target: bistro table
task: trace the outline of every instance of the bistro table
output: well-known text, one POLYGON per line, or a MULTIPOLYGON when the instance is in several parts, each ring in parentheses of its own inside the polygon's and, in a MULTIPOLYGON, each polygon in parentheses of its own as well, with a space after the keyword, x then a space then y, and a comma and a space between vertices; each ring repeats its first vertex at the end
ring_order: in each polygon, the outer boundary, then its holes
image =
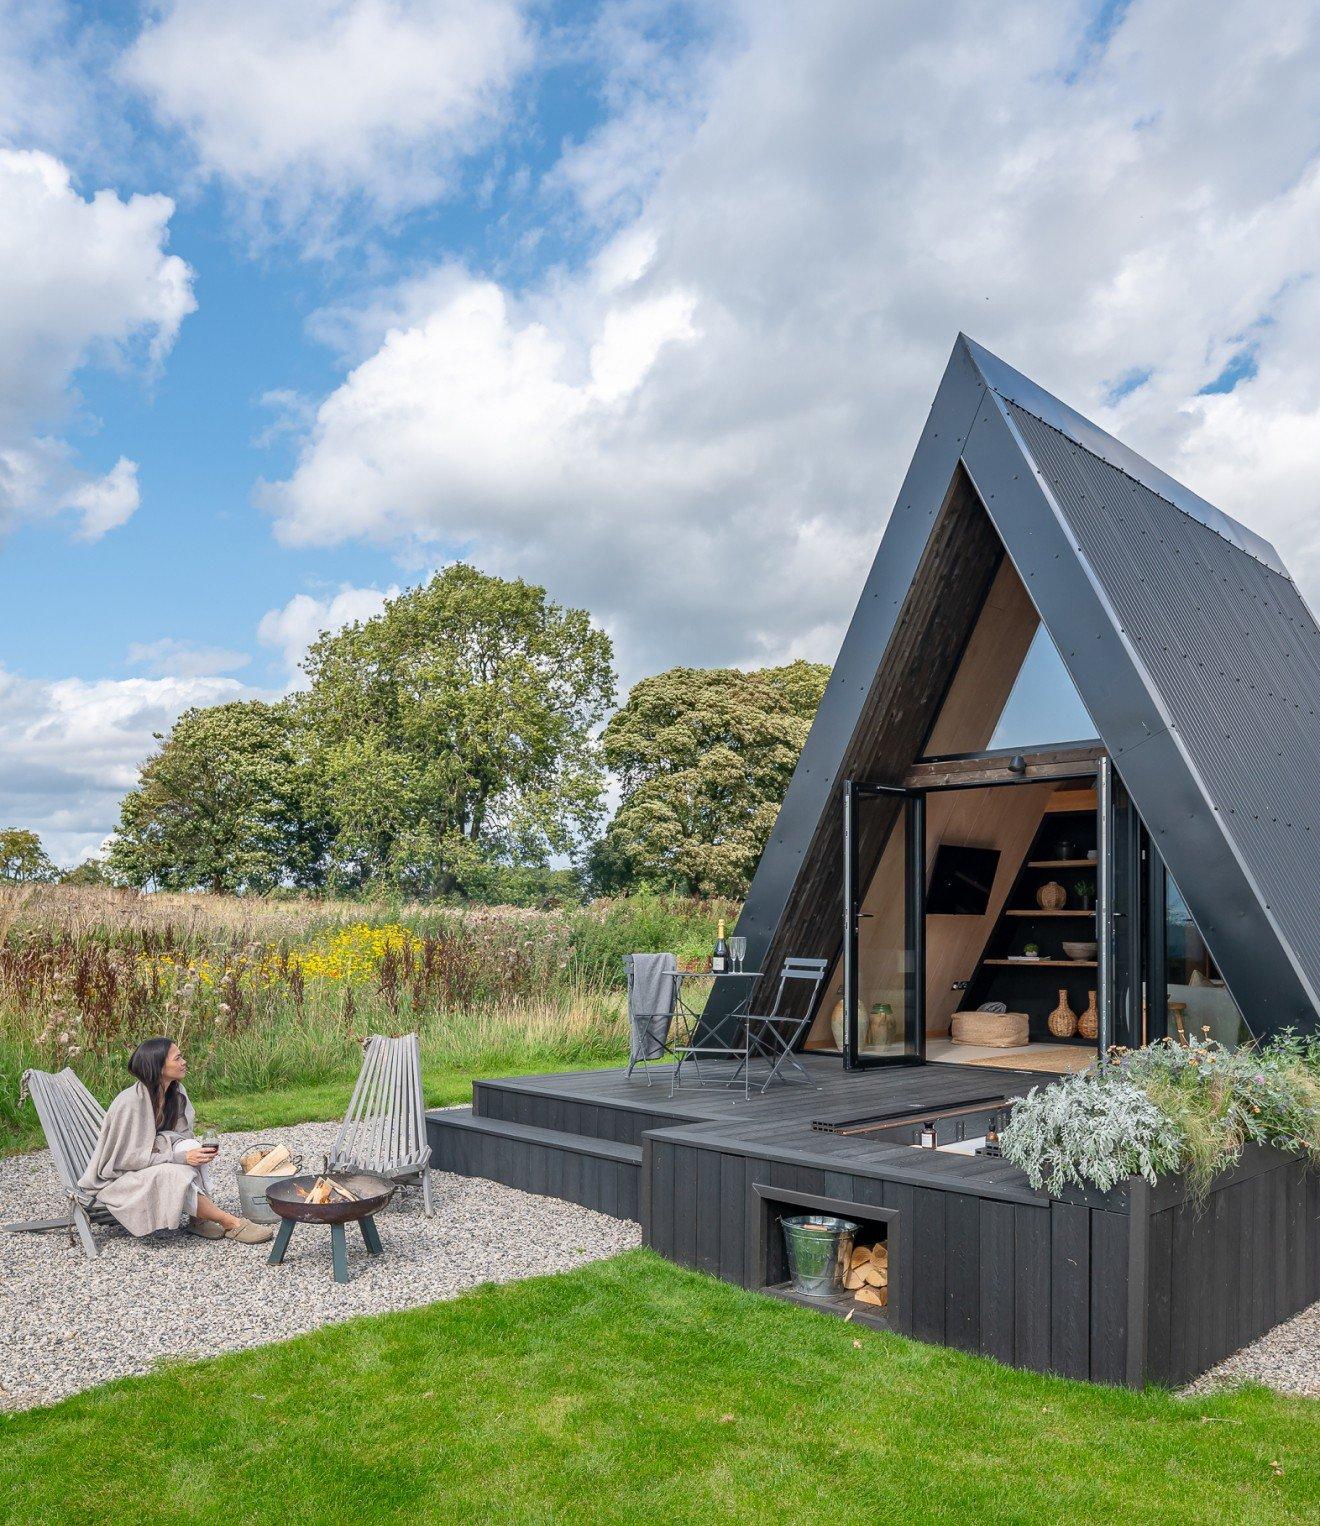
MULTIPOLYGON (((736 1084, 747 1063, 747 1048, 734 1048, 726 1042, 712 1042, 712 1035, 701 1033, 700 1026, 704 1018, 704 1008, 698 1011, 684 997, 685 982, 699 980, 713 983, 729 980, 755 981, 761 974, 760 970, 686 971, 680 969, 673 972, 674 990, 673 1014, 679 1038, 670 1048, 676 1059, 671 1079, 671 1097, 681 1083, 682 1067, 690 1062, 698 1085, 730 1086, 736 1084), (701 1061, 703 1057, 710 1061, 735 1060, 739 1062, 733 1075, 707 1078, 702 1074, 701 1061)), ((751 994, 750 986, 745 995, 726 1015, 726 1020, 738 1020, 746 1010, 751 994)))

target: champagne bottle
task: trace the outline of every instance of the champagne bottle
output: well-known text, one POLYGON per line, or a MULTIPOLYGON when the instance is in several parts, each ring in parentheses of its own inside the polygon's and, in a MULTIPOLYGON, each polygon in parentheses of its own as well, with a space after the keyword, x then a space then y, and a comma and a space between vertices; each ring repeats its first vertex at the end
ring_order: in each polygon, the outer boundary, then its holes
POLYGON ((725 935, 725 919, 719 919, 717 938, 712 959, 712 972, 717 974, 726 972, 729 967, 729 953, 725 935))

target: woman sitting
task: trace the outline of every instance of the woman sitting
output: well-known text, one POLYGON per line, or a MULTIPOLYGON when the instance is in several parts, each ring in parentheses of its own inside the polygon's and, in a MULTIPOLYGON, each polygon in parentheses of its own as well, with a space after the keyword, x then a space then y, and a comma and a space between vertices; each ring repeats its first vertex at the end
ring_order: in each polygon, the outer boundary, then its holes
POLYGON ((175 1042, 158 1036, 138 1045, 127 1067, 137 1080, 114 1098, 104 1118, 94 1154, 78 1186, 90 1192, 134 1237, 179 1227, 205 1238, 225 1238, 249 1245, 272 1239, 273 1229, 223 1211, 210 1199, 208 1167, 219 1150, 200 1146, 194 1137, 195 1111, 181 1083, 188 1065, 175 1042))

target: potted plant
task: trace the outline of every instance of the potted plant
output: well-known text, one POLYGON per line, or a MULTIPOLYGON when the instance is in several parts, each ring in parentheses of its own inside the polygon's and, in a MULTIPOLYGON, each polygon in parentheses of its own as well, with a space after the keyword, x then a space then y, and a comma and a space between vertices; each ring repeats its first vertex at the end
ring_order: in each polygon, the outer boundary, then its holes
POLYGON ((1090 910, 1094 900, 1095 890, 1094 883, 1080 878, 1074 882, 1073 889, 1074 893, 1078 898, 1081 909, 1090 910))

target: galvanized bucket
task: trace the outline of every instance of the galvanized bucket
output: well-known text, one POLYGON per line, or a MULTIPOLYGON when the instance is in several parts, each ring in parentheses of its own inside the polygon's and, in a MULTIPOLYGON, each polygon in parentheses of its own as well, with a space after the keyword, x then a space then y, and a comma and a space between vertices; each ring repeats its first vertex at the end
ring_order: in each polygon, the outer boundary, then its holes
MULTIPOLYGON (((243 1171, 241 1165, 236 1166, 236 1177, 242 1214, 253 1221, 266 1224, 279 1224, 280 1219, 267 1203, 266 1194, 268 1187, 301 1170, 301 1157, 295 1155, 287 1164, 291 1169, 278 1175, 251 1176, 243 1171)), ((246 1154, 257 1149, 268 1152, 275 1147, 271 1142, 251 1145, 242 1153, 246 1154)))
POLYGON ((859 1227, 856 1223, 842 1218, 817 1214, 788 1216, 781 1219, 785 1240, 790 1276, 795 1291, 808 1296, 825 1296, 840 1289, 853 1251, 854 1239, 859 1227))

